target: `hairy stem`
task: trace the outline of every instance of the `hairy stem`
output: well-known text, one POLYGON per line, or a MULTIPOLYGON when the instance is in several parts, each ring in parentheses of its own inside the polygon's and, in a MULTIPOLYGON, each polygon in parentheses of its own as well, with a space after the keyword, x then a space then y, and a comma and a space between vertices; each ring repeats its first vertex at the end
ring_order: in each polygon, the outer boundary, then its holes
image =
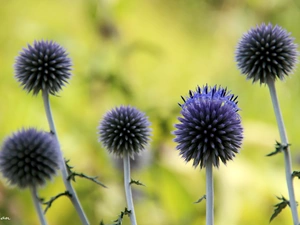
POLYGON ((298 219, 297 206, 295 199, 292 174, 292 165, 291 161, 290 150, 288 146, 288 141, 286 132, 282 116, 280 109, 278 100, 275 87, 275 82, 269 80, 267 84, 268 84, 269 89, 272 101, 275 114, 277 122, 281 140, 282 145, 287 147, 284 151, 285 170, 286 176, 286 180, 288 189, 290 206, 292 213, 293 221, 294 225, 298 225, 299 221, 298 219))
POLYGON ((214 223, 214 194, 213 177, 213 166, 212 161, 213 160, 209 159, 206 166, 206 225, 213 225, 214 223))
POLYGON ((39 199, 38 199, 36 187, 34 186, 35 187, 31 187, 30 190, 34 204, 36 210, 39 218, 40 222, 41 225, 47 225, 47 223, 44 215, 43 212, 39 199))
MULTIPOLYGON (((61 152, 61 158, 62 162, 61 169, 64 184, 66 188, 71 195, 70 199, 78 214, 80 218, 83 225, 89 225, 88 219, 87 218, 83 210, 79 201, 76 193, 71 184, 71 181, 67 179, 69 175, 67 171, 67 170, 62 151, 61 152)), ((53 118, 50 105, 49 96, 48 92, 46 91, 42 91, 44 106, 48 121, 50 129, 50 130, 55 137, 59 145, 59 142, 57 134, 55 127, 53 118)))
POLYGON ((133 201, 132 196, 131 186, 130 181, 131 183, 130 172, 130 157, 128 154, 124 154, 123 158, 124 170, 124 185, 126 197, 127 205, 128 210, 130 211, 130 215, 131 225, 137 225, 136 217, 135 214, 133 201))

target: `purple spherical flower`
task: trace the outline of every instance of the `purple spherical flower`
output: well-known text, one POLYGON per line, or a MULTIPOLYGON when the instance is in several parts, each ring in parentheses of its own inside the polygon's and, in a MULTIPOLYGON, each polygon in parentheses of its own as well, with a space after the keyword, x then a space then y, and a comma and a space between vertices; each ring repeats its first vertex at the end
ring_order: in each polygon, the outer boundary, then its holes
POLYGON ((49 133, 38 131, 32 127, 28 129, 23 129, 13 134, 4 141, 0 154, 0 170, 5 178, 7 178, 10 184, 17 185, 19 188, 23 188, 44 185, 47 179, 50 179, 56 172, 56 170, 60 168, 61 158, 59 145, 54 137, 49 133))
POLYGON ((286 30, 279 26, 270 24, 267 25, 263 23, 255 28, 250 29, 241 39, 238 44, 236 52, 236 59, 238 67, 242 73, 246 75, 248 79, 252 79, 254 83, 259 80, 262 83, 267 83, 268 80, 275 81, 278 77, 281 81, 286 76, 293 71, 297 62, 298 51, 297 50, 297 46, 294 42, 294 40, 286 30))
POLYGON ((188 162, 193 159, 193 166, 196 167, 200 164, 200 168, 206 167, 208 161, 211 160, 214 166, 218 167, 220 159, 225 165, 227 161, 232 159, 239 150, 240 149, 243 137, 243 130, 240 117, 238 113, 239 109, 237 105, 237 97, 232 94, 225 89, 221 87, 218 88, 215 86, 211 88, 206 85, 203 88, 197 87, 196 91, 190 91, 188 98, 182 98, 185 102, 181 105, 180 103, 182 116, 178 118, 179 123, 175 125, 176 130, 173 132, 177 137, 173 140, 178 143, 177 148, 180 152, 180 155, 188 162))
POLYGON ((68 83, 68 80, 71 76, 71 60, 63 47, 56 43, 52 41, 45 41, 35 41, 32 46, 28 44, 28 48, 23 50, 16 59, 15 65, 15 75, 16 79, 20 82, 24 89, 30 92, 32 91, 34 95, 37 95, 41 90, 46 91, 53 95, 60 91, 65 84, 68 83))
POLYGON ((117 107, 106 113, 98 128, 99 136, 100 136, 99 140, 108 151, 118 156, 123 156, 125 153, 130 155, 132 157, 137 153, 144 149, 150 139, 150 123, 144 113, 133 107, 129 106, 121 106, 117 107))

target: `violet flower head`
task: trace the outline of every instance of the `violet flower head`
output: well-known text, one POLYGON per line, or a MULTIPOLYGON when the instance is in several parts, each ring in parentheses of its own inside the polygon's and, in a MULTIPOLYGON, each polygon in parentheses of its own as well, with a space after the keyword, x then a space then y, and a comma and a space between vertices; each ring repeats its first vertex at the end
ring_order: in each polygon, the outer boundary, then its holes
POLYGON ((24 89, 29 92, 33 91, 33 95, 37 95, 41 90, 46 91, 53 95, 56 95, 68 81, 71 76, 71 60, 63 47, 56 43, 52 41, 45 41, 35 41, 32 46, 28 44, 28 48, 23 50, 16 59, 15 66, 15 75, 16 79, 20 82, 24 89))
POLYGON ((131 155, 129 156, 134 157, 134 154, 138 153, 146 147, 150 139, 151 130, 149 127, 150 123, 144 113, 133 107, 129 106, 121 106, 117 107, 106 113, 98 128, 99 140, 103 145, 109 152, 122 157, 125 153, 131 155))
POLYGON ((56 170, 60 168, 61 163, 60 148, 55 138, 49 133, 38 131, 32 127, 28 129, 23 129, 13 134, 4 141, 0 154, 0 170, 5 178, 7 178, 11 185, 16 185, 20 188, 23 188, 44 185, 47 179, 51 179, 56 173, 56 170))
POLYGON ((274 81, 278 78, 282 80, 291 73, 292 73, 297 62, 298 53, 297 46, 294 42, 294 38, 284 29, 277 25, 274 26, 270 23, 267 25, 263 23, 255 28, 250 29, 241 39, 238 44, 236 51, 236 59, 238 68, 241 70, 241 73, 246 75, 247 79, 252 79, 253 83, 257 81, 261 83, 267 83, 268 80, 274 81))
POLYGON ((235 155, 241 146, 243 137, 243 129, 241 123, 241 119, 238 113, 239 109, 237 105, 237 97, 232 94, 222 87, 210 87, 206 85, 201 88, 198 86, 195 91, 190 91, 187 98, 182 98, 184 102, 183 104, 179 104, 181 107, 181 117, 178 117, 179 123, 175 125, 176 130, 172 133, 177 137, 173 140, 178 143, 176 148, 180 151, 180 155, 184 158, 186 162, 193 160, 193 166, 196 167, 200 164, 200 168, 206 167, 208 160, 211 160, 215 167, 219 167, 220 159, 225 165, 228 160, 232 160, 235 155))

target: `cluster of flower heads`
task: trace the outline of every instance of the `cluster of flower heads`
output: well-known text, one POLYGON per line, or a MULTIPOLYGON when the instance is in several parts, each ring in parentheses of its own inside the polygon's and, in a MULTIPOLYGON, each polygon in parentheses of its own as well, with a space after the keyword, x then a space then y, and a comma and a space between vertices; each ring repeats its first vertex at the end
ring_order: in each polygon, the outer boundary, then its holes
POLYGON ((130 155, 132 157, 137 153, 144 149, 150 139, 150 134, 151 130, 149 127, 150 123, 144 113, 133 107, 129 106, 121 106, 117 107, 106 113, 98 128, 99 140, 103 145, 109 152, 122 157, 125 153, 130 155))
POLYGON ((294 40, 287 31, 279 26, 273 26, 269 23, 268 25, 264 24, 251 29, 244 35, 238 44, 236 52, 236 59, 238 66, 242 73, 246 75, 248 80, 252 78, 253 82, 260 81, 260 83, 266 83, 269 81, 274 81, 278 78, 281 80, 294 70, 298 54, 297 49, 297 45, 293 42, 294 40))
POLYGON ((68 83, 68 80, 71 76, 71 60, 63 47, 56 43, 51 41, 45 41, 35 41, 32 47, 28 43, 28 48, 23 50, 20 54, 16 59, 15 66, 16 79, 20 82, 24 89, 31 93, 31 90, 35 96, 42 90, 54 95, 59 92, 66 83, 68 83))
POLYGON ((180 151, 180 155, 188 162, 193 159, 193 166, 196 167, 200 164, 200 168, 205 167, 210 159, 214 166, 218 167, 220 159, 224 164, 235 156, 241 146, 243 135, 243 130, 240 117, 238 113, 239 109, 237 105, 237 97, 232 94, 222 87, 210 87, 207 85, 202 88, 198 86, 195 91, 190 91, 187 98, 182 98, 184 103, 180 104, 182 117, 177 118, 180 123, 176 124, 174 133, 177 137, 173 140, 178 143, 176 148, 180 151))
POLYGON ((16 185, 20 188, 33 187, 44 185, 47 179, 51 179, 52 176, 56 174, 56 170, 60 168, 61 163, 60 148, 55 138, 49 133, 38 131, 32 127, 28 129, 23 129, 13 134, 4 141, 0 154, 0 170, 5 178, 7 178, 10 184, 16 185))

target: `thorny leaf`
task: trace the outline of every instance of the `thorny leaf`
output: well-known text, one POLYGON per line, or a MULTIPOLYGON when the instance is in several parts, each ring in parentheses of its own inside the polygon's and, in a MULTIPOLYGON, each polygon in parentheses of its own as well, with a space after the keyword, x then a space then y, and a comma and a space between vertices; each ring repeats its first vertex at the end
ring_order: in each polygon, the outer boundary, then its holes
POLYGON ((202 197, 195 202, 193 203, 199 203, 204 199, 206 199, 206 195, 203 195, 202 197))
POLYGON ((289 201, 282 196, 281 198, 279 197, 276 198, 282 201, 280 202, 274 206, 275 210, 274 208, 274 212, 271 217, 269 222, 271 222, 278 214, 279 216, 279 214, 288 204, 288 207, 290 203, 289 202, 289 201))
POLYGON ((134 184, 142 186, 146 186, 138 180, 135 180, 131 179, 130 183, 131 184, 129 185, 134 184))
POLYGON ((97 180, 97 176, 93 177, 88 176, 82 173, 78 173, 71 170, 75 167, 73 167, 69 165, 68 166, 68 162, 71 160, 66 160, 65 162, 67 167, 68 173, 69 175, 67 179, 76 182, 75 176, 76 178, 76 176, 90 180, 103 187, 107 188, 104 184, 97 180))
POLYGON ((99 181, 97 180, 97 176, 95 177, 91 177, 86 175, 82 173, 80 173, 72 172, 68 177, 68 178, 66 179, 75 181, 75 176, 76 176, 90 180, 105 188, 107 188, 106 186, 99 181))
POLYGON ((123 212, 122 210, 117 220, 116 219, 112 225, 122 225, 122 221, 124 216, 126 215, 129 216, 131 212, 132 211, 128 210, 125 206, 125 210, 123 212))
MULTIPOLYGON (((68 164, 70 160, 66 160, 65 158, 65 162, 67 169, 68 175, 72 173, 72 169, 75 167, 68 165, 70 164, 68 164)), ((76 181, 74 180, 73 180, 74 182, 76 181)))
POLYGON ((279 153, 283 151, 283 150, 287 150, 290 145, 291 147, 291 144, 282 145, 280 142, 276 141, 275 147, 275 151, 268 154, 265 156, 271 156, 279 153))
MULTIPOLYGON (((114 223, 108 225, 122 225, 122 221, 124 216, 126 215, 129 216, 131 212, 131 211, 126 208, 125 209, 124 211, 121 211, 120 215, 117 217, 119 218, 112 222, 114 223)), ((100 225, 105 225, 103 221, 102 222, 101 220, 100 225)))
POLYGON ((52 197, 49 201, 45 202, 44 203, 44 199, 42 198, 39 199, 43 201, 40 201, 43 203, 41 204, 47 205, 47 206, 44 211, 44 214, 46 214, 47 210, 51 207, 52 203, 57 199, 62 196, 66 196, 71 197, 73 196, 68 192, 70 191, 65 191, 65 192, 57 194, 56 196, 52 197))

